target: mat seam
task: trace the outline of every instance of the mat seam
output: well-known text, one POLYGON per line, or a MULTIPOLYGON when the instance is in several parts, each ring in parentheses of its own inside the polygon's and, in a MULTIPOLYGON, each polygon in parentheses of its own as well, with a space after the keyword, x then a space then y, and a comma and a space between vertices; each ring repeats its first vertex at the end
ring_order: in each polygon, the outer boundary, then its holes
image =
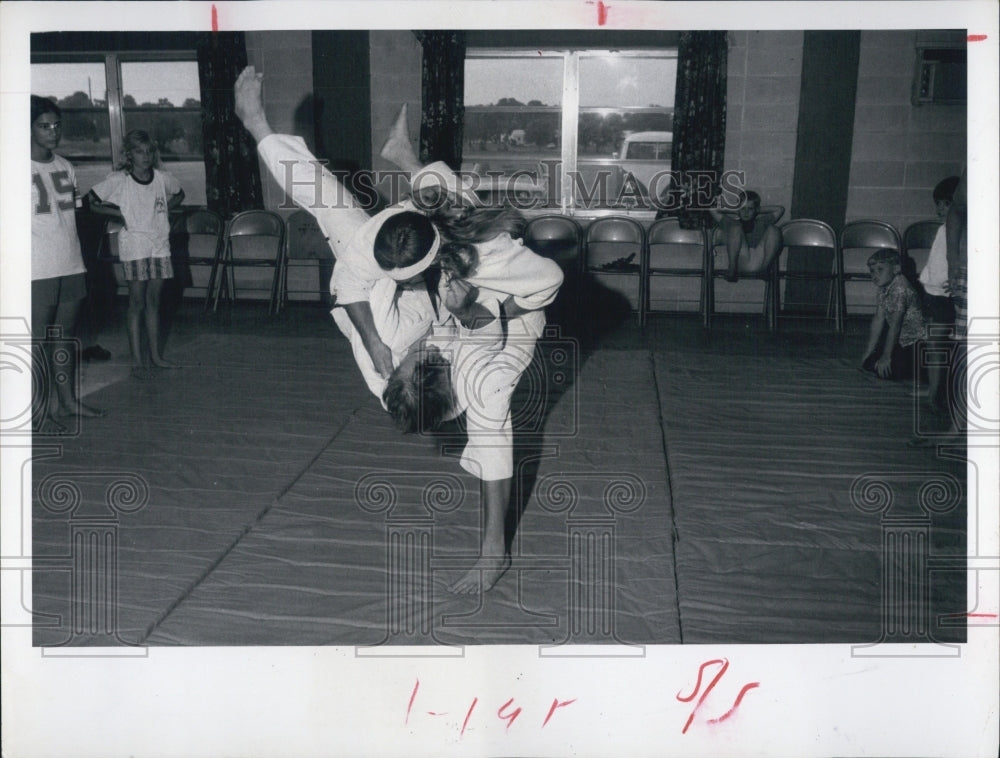
POLYGON ((684 643, 683 623, 681 614, 679 580, 677 558, 677 544, 679 540, 677 528, 675 503, 670 468, 670 459, 660 386, 654 350, 649 350, 648 355, 656 400, 657 418, 661 434, 661 442, 664 464, 664 470, 666 485, 670 506, 671 538, 671 555, 675 592, 675 606, 680 644, 684 643))
POLYGON ((298 473, 292 479, 267 505, 263 507, 216 559, 153 621, 136 644, 144 645, 148 639, 186 599, 190 597, 193 593, 238 546, 243 540, 271 511, 312 466, 316 461, 337 439, 346 427, 357 415, 361 409, 355 408, 327 441, 298 473))

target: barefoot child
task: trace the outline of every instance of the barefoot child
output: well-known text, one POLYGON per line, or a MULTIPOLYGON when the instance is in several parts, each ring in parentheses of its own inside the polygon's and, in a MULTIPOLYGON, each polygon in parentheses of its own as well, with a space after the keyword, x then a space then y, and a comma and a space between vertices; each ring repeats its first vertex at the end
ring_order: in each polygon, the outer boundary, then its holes
POLYGON ((728 266, 725 278, 732 282, 738 281, 739 274, 755 275, 767 270, 782 246, 781 232, 776 225, 784 213, 784 208, 777 206, 762 208, 760 195, 752 191, 740 191, 741 204, 735 216, 723 212, 717 208, 709 209, 727 247, 728 266))
POLYGON ((126 159, 122 169, 113 173, 93 187, 87 197, 91 210, 120 220, 124 226, 119 234, 119 254, 129 291, 129 301, 126 323, 134 376, 143 378, 148 365, 142 343, 144 325, 150 362, 156 367, 171 368, 175 365, 162 358, 160 340, 160 299, 164 281, 173 277, 169 244, 169 212, 183 203, 184 191, 172 175, 158 168, 158 152, 149 135, 142 130, 133 130, 126 135, 124 144, 126 159))
POLYGON ((78 358, 75 350, 68 351, 60 362, 59 371, 67 373, 68 381, 57 381, 54 347, 45 340, 49 328, 58 327, 64 340, 72 337, 86 292, 85 273, 74 213, 79 202, 74 168, 66 159, 53 152, 62 139, 62 112, 51 100, 31 95, 32 227, 31 272, 31 327, 33 336, 41 346, 34 359, 44 365, 56 391, 57 410, 50 415, 49 396, 35 391, 32 398, 33 430, 46 433, 60 433, 66 430, 56 419, 77 415, 91 417, 103 415, 103 411, 85 404, 76 397, 78 358))
POLYGON ((872 321, 869 339, 862 361, 862 369, 875 373, 881 379, 908 379, 914 377, 914 357, 916 343, 925 337, 925 326, 917 292, 903 274, 898 252, 890 249, 880 249, 869 258, 868 264, 873 282, 878 289, 877 298, 877 309, 872 321))

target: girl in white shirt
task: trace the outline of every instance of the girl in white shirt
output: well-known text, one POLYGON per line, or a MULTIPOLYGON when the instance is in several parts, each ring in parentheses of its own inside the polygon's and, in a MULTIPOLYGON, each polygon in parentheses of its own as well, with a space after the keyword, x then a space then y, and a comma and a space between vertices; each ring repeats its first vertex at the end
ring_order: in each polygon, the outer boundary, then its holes
POLYGON ((125 137, 126 160, 123 167, 94 186, 88 196, 91 210, 119 220, 123 225, 118 235, 119 255, 129 290, 129 302, 126 321, 134 376, 142 378, 148 365, 142 344, 143 324, 147 340, 149 360, 155 367, 168 368, 174 366, 162 357, 160 342, 160 298, 164 281, 173 277, 169 244, 169 211, 180 205, 184 197, 183 189, 172 175, 158 168, 159 158, 155 144, 147 133, 141 130, 132 130, 125 137))

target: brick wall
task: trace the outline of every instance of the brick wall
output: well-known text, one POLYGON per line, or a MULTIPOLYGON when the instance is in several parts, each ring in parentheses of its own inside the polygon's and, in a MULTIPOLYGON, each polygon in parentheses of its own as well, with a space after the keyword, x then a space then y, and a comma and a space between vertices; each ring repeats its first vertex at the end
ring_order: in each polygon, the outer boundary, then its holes
POLYGON ((925 104, 913 106, 911 99, 918 43, 949 42, 950 37, 905 29, 903 31, 862 31, 847 221, 871 217, 891 223, 902 233, 907 225, 921 219, 934 218, 933 186, 946 176, 959 173, 966 156, 966 105, 925 104))
POLYGON ((408 103, 408 124, 415 148, 418 144, 422 101, 421 94, 421 76, 422 54, 421 47, 411 31, 371 31, 370 36, 371 97, 372 101, 372 164, 376 171, 393 168, 378 155, 389 129, 395 118, 402 103, 408 103))
MULTIPOLYGON (((295 118, 297 109, 313 92, 311 31, 269 31, 265 32, 248 32, 245 37, 249 64, 265 74, 264 97, 265 110, 270 123, 276 132, 297 134, 310 143, 313 138, 313 126, 310 121, 295 118)), ((285 193, 270 176, 266 168, 261 165, 261 173, 266 209, 276 209, 285 201, 285 193)))

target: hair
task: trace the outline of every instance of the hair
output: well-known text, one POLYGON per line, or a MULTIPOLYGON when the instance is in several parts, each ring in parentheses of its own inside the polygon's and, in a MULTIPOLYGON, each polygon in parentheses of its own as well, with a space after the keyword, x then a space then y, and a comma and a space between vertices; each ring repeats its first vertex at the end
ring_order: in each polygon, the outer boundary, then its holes
POLYGON ((31 94, 30 105, 31 125, 41 116, 47 113, 52 113, 61 119, 62 115, 61 109, 50 99, 31 94))
POLYGON ((405 211, 391 216, 384 221, 376 235, 373 246, 375 260, 383 270, 389 270, 406 267, 415 264, 427 255, 435 240, 435 230, 430 220, 422 214, 414 211, 405 211))
POLYGON ((759 206, 762 202, 761 196, 756 191, 748 190, 741 190, 741 206, 751 202, 756 204, 759 206))
POLYGON ((447 242, 441 246, 436 261, 441 270, 449 274, 452 278, 465 279, 473 275, 478 267, 479 258, 477 250, 473 244, 456 242, 447 242))
POLYGON ((390 376, 382 398, 397 428, 404 433, 424 432, 436 430, 454 406, 450 377, 450 363, 437 351, 431 351, 428 356, 417 363, 411 375, 405 375, 397 368, 390 376))
POLYGON ((430 218, 446 240, 454 242, 473 244, 484 242, 506 233, 515 238, 523 238, 527 222, 521 213, 510 208, 498 209, 477 208, 457 215, 445 205, 430 212, 430 218))
POLYGON ((882 248, 875 251, 868 259, 868 265, 870 266, 880 262, 890 263, 896 265, 902 265, 898 251, 888 248, 882 248))
POLYGON ((960 177, 956 176, 950 176, 938 182, 933 191, 933 199, 935 203, 939 202, 943 200, 949 203, 953 201, 954 195, 960 181, 960 177))
POLYGON ((145 130, 130 130, 125 136, 123 144, 123 149, 125 156, 120 166, 120 170, 132 171, 133 167, 131 155, 132 150, 140 146, 147 145, 151 147, 153 151, 153 166, 159 166, 159 154, 157 146, 155 142, 145 130))
POLYGON ((435 229, 441 234, 443 244, 437 260, 444 254, 447 264, 458 264, 458 259, 464 257, 466 261, 461 265, 468 268, 467 277, 479 260, 472 245, 490 240, 505 232, 516 238, 523 238, 527 220, 518 212, 510 209, 494 210, 489 209, 457 210, 449 201, 438 207, 430 207, 427 215, 414 211, 406 211, 390 216, 382 225, 376 235, 373 246, 375 260, 383 270, 406 267, 418 262, 426 255, 434 241, 435 229), (451 249, 451 253, 444 253, 448 243, 454 243, 458 246, 451 249))

